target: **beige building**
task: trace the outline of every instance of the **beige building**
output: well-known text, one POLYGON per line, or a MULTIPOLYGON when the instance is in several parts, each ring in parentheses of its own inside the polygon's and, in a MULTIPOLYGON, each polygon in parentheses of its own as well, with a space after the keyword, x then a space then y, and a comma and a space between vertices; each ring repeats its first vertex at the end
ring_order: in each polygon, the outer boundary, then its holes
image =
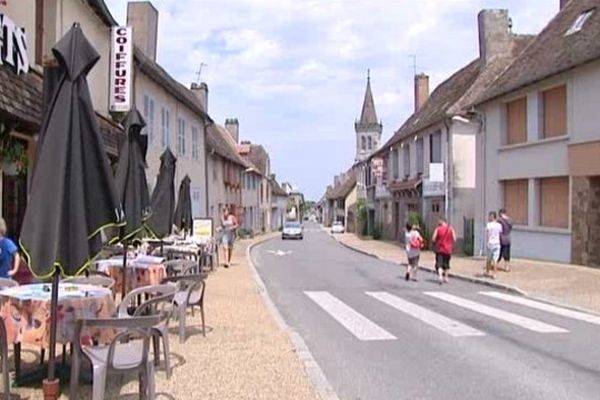
POLYGON ((135 46, 134 59, 135 71, 134 103, 143 115, 147 124, 145 130, 148 137, 147 174, 150 191, 154 187, 160 165, 160 155, 168 146, 177 158, 175 181, 177 195, 180 183, 187 174, 191 180, 192 213, 194 217, 204 217, 209 214, 208 199, 206 145, 206 126, 212 122, 206 111, 208 91, 205 85, 194 85, 189 89, 178 82, 156 62, 156 41, 158 26, 158 12, 150 2, 133 2, 128 4, 128 25, 132 26, 135 46))
MULTIPOLYGON (((271 173, 270 164, 270 159, 268 154, 263 145, 253 144, 249 141, 242 141, 238 147, 238 153, 249 163, 251 170, 258 171, 259 176, 253 174, 256 178, 260 177, 257 183, 258 197, 258 207, 257 211, 258 227, 258 231, 269 231, 271 228, 271 218, 272 192, 269 177, 271 173)), ((254 197, 250 196, 249 201, 253 202, 254 197)))
POLYGON ((29 159, 26 171, 19 175, 14 175, 7 167, 3 168, 0 177, 2 216, 8 223, 10 237, 18 239, 28 196, 28 182, 35 152, 36 140, 41 122, 43 91, 43 69, 44 61, 52 57, 51 48, 72 26, 75 22, 79 23, 84 33, 101 57, 89 74, 88 79, 93 104, 102 136, 108 153, 112 160, 116 159, 119 142, 123 134, 121 127, 110 119, 109 111, 108 76, 110 52, 111 27, 117 25, 102 0, 71 1, 68 7, 63 7, 60 1, 19 0, 0 3, 0 10, 6 26, 6 33, 12 45, 16 42, 12 40, 18 36, 18 42, 26 43, 26 50, 21 46, 14 47, 14 52, 4 55, 0 69, 0 123, 2 130, 1 134, 12 140, 14 145, 21 145, 29 159), (9 21, 14 22, 14 28, 9 30, 9 21))
POLYGON ((533 41, 475 102, 477 109, 485 119, 485 128, 478 146, 477 171, 482 173, 478 176, 477 243, 483 247, 483 229, 486 213, 504 206, 515 223, 512 238, 513 255, 522 257, 600 266, 600 160, 600 134, 598 130, 600 123, 600 51, 597 45, 600 34, 600 17, 597 0, 561 1, 561 10, 533 41))

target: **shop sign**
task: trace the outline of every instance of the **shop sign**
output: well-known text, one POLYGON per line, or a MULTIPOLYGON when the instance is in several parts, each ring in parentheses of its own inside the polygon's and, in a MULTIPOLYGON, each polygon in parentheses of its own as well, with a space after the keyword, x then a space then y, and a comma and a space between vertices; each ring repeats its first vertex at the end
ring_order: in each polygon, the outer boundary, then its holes
POLYGON ((422 197, 438 197, 445 196, 445 186, 444 182, 434 181, 428 179, 424 179, 422 183, 422 197))
POLYGON ((132 31, 131 27, 113 27, 111 39, 111 59, 110 82, 110 111, 119 112, 125 112, 129 111, 131 104, 132 70, 132 64, 133 60, 132 53, 132 31))
POLYGON ((213 223, 212 219, 201 218, 193 219, 192 236, 192 240, 197 243, 205 243, 209 242, 212 237, 213 229, 213 223))
POLYGON ((0 14, 0 65, 7 65, 13 68, 16 74, 28 73, 29 69, 29 63, 27 51, 27 43, 25 29, 21 27, 17 27, 13 21, 7 16, 3 14, 0 14))

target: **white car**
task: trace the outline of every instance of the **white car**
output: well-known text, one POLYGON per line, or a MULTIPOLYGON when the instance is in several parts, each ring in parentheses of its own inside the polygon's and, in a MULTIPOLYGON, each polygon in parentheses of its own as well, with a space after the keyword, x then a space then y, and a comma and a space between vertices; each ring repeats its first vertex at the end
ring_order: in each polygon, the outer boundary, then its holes
POLYGON ((296 221, 289 221, 284 224, 282 232, 282 240, 289 239, 287 238, 294 239, 298 239, 303 240, 303 228, 301 223, 296 221))
POLYGON ((340 233, 344 233, 345 229, 343 224, 342 223, 342 222, 337 221, 332 223, 331 232, 333 234, 340 233))

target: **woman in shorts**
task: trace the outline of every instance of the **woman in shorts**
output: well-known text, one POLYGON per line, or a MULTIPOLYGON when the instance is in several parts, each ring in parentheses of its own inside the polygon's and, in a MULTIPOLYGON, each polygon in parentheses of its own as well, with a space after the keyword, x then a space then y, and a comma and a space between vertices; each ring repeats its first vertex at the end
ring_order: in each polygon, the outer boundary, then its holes
POLYGON ((438 221, 438 225, 434 231, 432 238, 435 248, 436 260, 435 267, 439 277, 439 284, 448 283, 448 271, 450 268, 450 261, 453 250, 453 246, 456 240, 456 235, 454 229, 447 222, 445 218, 440 217, 438 221))
POLYGON ((418 230, 418 226, 408 223, 406 224, 405 239, 405 247, 407 258, 407 271, 405 277, 406 281, 412 280, 417 282, 417 273, 420 256, 420 252, 423 245, 423 238, 418 230))

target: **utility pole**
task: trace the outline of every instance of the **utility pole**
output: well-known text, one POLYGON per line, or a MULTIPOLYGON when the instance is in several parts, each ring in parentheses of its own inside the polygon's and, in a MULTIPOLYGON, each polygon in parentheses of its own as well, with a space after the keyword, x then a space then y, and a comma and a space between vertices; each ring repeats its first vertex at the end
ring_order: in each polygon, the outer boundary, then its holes
POLYGON ((416 76, 417 72, 417 56, 416 54, 413 54, 409 55, 409 59, 410 57, 412 60, 413 76, 416 76))

